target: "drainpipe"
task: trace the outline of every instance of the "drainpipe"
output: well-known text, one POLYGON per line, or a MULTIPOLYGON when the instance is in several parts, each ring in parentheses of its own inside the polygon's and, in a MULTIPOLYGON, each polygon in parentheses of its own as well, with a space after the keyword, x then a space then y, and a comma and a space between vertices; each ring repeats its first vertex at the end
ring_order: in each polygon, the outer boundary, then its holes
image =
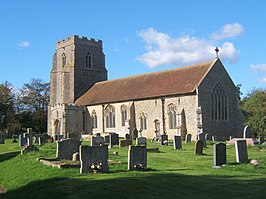
POLYGON ((166 134, 165 117, 165 108, 164 103, 165 105, 165 99, 163 98, 161 99, 162 103, 162 118, 163 130, 163 134, 166 134))

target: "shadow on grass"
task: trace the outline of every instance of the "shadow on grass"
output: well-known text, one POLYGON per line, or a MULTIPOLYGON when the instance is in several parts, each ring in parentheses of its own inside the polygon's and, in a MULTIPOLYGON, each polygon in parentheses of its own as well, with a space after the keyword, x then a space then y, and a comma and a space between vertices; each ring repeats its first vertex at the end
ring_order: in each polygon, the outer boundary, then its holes
POLYGON ((266 183, 266 178, 256 179, 257 180, 236 179, 235 176, 194 176, 169 173, 160 174, 152 173, 146 173, 132 172, 132 176, 111 175, 107 176, 109 174, 91 174, 83 175, 78 178, 53 178, 45 180, 34 181, 16 190, 8 191, 5 196, 10 199, 15 198, 66 198, 148 198, 222 198, 226 197, 231 198, 251 198, 251 196, 255 196, 257 198, 263 198, 266 194, 266 190, 263 185, 266 183))
POLYGON ((11 152, 0 154, 0 162, 3 162, 10 159, 15 157, 22 152, 18 151, 14 151, 16 152, 11 152))

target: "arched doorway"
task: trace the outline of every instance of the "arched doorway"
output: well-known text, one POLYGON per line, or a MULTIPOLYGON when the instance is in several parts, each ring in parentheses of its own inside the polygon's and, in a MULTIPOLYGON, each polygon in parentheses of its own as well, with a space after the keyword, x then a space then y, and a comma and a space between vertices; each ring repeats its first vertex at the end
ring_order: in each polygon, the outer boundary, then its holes
POLYGON ((59 140, 60 134, 60 122, 57 118, 54 122, 54 138, 57 140, 59 140))

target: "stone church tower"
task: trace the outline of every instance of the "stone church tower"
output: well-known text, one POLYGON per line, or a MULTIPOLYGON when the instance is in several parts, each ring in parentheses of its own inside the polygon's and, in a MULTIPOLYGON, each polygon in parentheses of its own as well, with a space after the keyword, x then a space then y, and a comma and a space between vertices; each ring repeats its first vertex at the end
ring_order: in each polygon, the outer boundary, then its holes
POLYGON ((100 40, 88 39, 85 37, 80 38, 74 35, 56 43, 56 50, 53 59, 53 64, 50 76, 50 102, 48 112, 48 133, 56 138, 63 137, 67 137, 67 133, 77 133, 82 131, 87 132, 90 130, 87 126, 89 117, 85 108, 81 106, 76 106, 74 102, 97 82, 107 80, 107 71, 105 67, 105 56, 102 49, 102 41, 100 40))

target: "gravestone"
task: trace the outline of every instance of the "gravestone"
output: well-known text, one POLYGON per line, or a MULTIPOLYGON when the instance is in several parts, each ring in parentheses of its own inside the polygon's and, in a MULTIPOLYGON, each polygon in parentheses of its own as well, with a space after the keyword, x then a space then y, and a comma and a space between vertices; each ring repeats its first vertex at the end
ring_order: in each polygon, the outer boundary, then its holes
POLYGON ((187 143, 191 142, 191 139, 192 135, 191 134, 187 134, 185 138, 185 143, 187 143))
POLYGON ((130 134, 126 133, 128 134, 125 134, 125 139, 127 140, 132 139, 130 134))
POLYGON ((75 139, 67 138, 59 141, 57 141, 57 148, 56 155, 56 159, 63 160, 61 159, 68 160, 72 160, 73 154, 79 151, 79 147, 81 144, 81 142, 75 139))
POLYGON ((115 145, 119 145, 119 135, 115 133, 111 133, 109 134, 110 138, 109 139, 110 143, 109 141, 109 146, 111 146, 111 147, 115 145))
POLYGON ((38 140, 38 144, 41 145, 45 145, 47 143, 48 135, 46 134, 41 134, 40 136, 39 134, 38 140))
POLYGON ((218 168, 220 166, 224 164, 226 164, 226 144, 222 143, 216 143, 218 144, 214 144, 214 162, 213 164, 214 168, 218 168))
POLYGON ((97 146, 102 145, 106 142, 104 142, 104 137, 100 136, 95 136, 97 137, 93 136, 91 138, 91 146, 97 146))
POLYGON ((147 168, 147 153, 146 146, 134 146, 130 145, 129 147, 128 154, 128 170, 132 171, 133 170, 145 170, 143 169, 147 168))
POLYGON ((23 135, 27 137, 27 145, 21 150, 21 154, 23 154, 30 151, 38 151, 39 149, 34 145, 33 144, 33 135, 32 128, 27 128, 27 134, 25 134, 23 135))
POLYGON ((132 139, 127 139, 123 140, 120 140, 119 145, 119 147, 125 147, 133 144, 133 143, 132 139))
POLYGON ((142 145, 146 145, 147 144, 146 139, 145 137, 140 137, 136 138, 136 145, 139 145, 137 146, 142 145))
POLYGON ((101 133, 96 133, 96 136, 101 136, 101 133))
POLYGON ((132 133, 133 133, 133 139, 135 140, 138 136, 138 131, 135 127, 132 133))
POLYGON ((240 163, 247 163, 248 161, 247 145, 246 140, 238 140, 235 142, 236 156, 236 161, 240 163))
POLYGON ((206 133, 205 136, 205 140, 211 141, 211 135, 208 133, 206 133))
POLYGON ((104 140, 105 144, 109 144, 110 140, 110 136, 109 135, 105 135, 107 136, 104 136, 104 140))
POLYGON ((263 144, 264 142, 264 136, 259 136, 259 144, 263 144))
POLYGON ((212 138, 213 143, 214 142, 217 141, 217 137, 213 135, 212 138))
POLYGON ((25 139, 24 134, 20 134, 19 137, 19 147, 24 147, 24 146, 27 142, 26 141, 26 137, 25 139))
POLYGON ((80 169, 80 173, 93 172, 98 172, 96 171, 103 172, 108 172, 109 168, 108 167, 108 147, 107 145, 97 146, 83 146, 81 145, 79 149, 80 159, 81 166, 80 169))
POLYGON ((206 142, 204 133, 199 133, 198 136, 198 140, 202 140, 203 142, 203 147, 206 148, 206 142))
POLYGON ((197 155, 203 155, 203 141, 201 140, 197 140, 195 144, 195 149, 194 154, 197 155))
POLYGON ((182 150, 182 147, 181 136, 176 136, 175 134, 173 142, 174 141, 173 143, 174 145, 174 149, 178 150, 182 150))
POLYGON ((168 135, 166 134, 162 134, 161 137, 160 144, 162 145, 166 145, 165 142, 166 141, 168 140, 168 135))
POLYGON ((249 126, 245 126, 243 133, 243 138, 251 138, 252 136, 251 130, 249 126))
POLYGON ((5 142, 5 133, 1 131, 0 132, 0 144, 4 144, 5 142))

